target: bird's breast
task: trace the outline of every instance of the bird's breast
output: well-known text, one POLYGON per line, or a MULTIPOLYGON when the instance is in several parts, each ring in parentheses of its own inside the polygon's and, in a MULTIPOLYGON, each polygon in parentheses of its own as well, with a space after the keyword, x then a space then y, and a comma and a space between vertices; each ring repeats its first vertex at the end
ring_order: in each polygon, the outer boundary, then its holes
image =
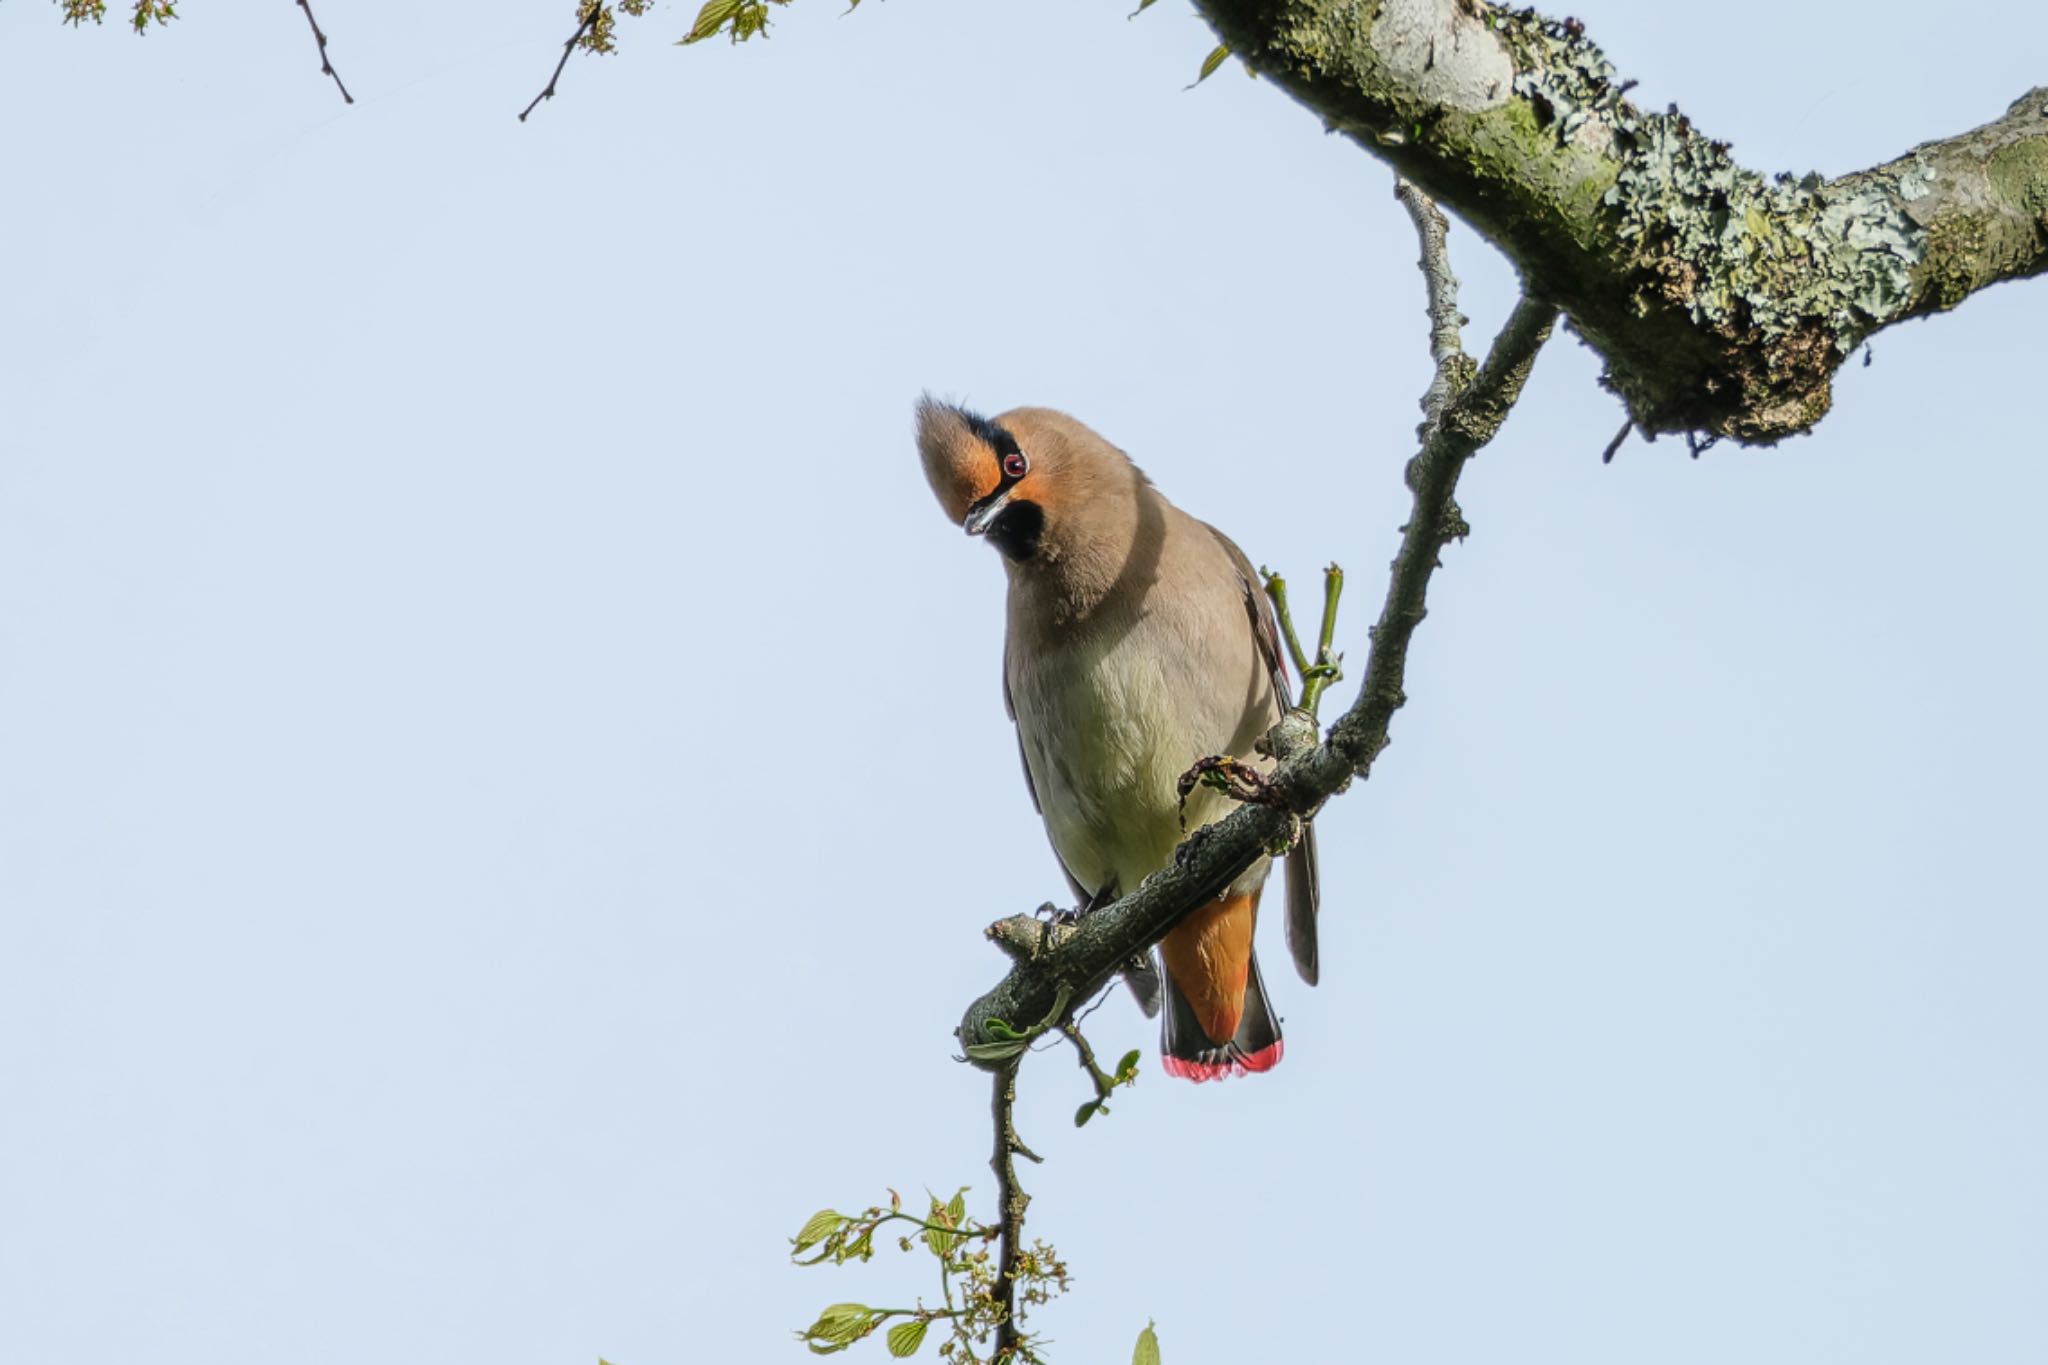
MULTIPOLYGON (((1245 728, 1247 695, 1242 679, 1214 677, 1216 661, 1170 621, 1142 615, 1113 629, 1076 631, 1023 659, 1013 656, 1010 683, 1025 755, 1052 842, 1069 868, 1091 887, 1114 879, 1127 891, 1169 859, 1181 835, 1176 785, 1180 776, 1199 756, 1230 750, 1245 728)), ((1218 816, 1205 793, 1198 793, 1188 812, 1190 829, 1218 816)))

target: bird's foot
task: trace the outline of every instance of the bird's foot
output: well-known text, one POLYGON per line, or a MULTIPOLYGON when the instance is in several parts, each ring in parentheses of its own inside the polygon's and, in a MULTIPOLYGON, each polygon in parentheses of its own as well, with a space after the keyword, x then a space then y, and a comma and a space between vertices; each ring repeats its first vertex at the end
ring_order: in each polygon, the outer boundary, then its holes
POLYGON ((1044 902, 1038 908, 1033 914, 1050 929, 1068 928, 1077 923, 1086 907, 1062 907, 1050 902, 1044 902))
POLYGON ((1270 805, 1281 803, 1273 783, 1253 766, 1228 755, 1203 757, 1181 776, 1177 785, 1179 814, 1182 831, 1186 830, 1185 805, 1198 785, 1219 792, 1239 802, 1270 805))

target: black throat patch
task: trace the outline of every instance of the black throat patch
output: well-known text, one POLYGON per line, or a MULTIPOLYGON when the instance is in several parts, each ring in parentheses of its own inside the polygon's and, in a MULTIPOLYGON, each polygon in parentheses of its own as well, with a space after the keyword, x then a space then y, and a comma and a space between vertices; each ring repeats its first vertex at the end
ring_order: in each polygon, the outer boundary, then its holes
POLYGON ((1028 561, 1037 555, 1045 521, 1044 509, 1034 501, 1018 498, 1008 503, 988 527, 985 538, 1010 559, 1019 562, 1028 561))

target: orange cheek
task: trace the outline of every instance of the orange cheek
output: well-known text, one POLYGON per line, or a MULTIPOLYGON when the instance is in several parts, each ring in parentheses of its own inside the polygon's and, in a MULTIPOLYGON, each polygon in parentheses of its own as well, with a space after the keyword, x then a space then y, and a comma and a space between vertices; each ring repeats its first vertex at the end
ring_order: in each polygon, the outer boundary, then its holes
POLYGON ((1031 501, 1047 512, 1051 511, 1057 499, 1047 496, 1050 490, 1045 480, 1041 479, 1035 472, 1031 472, 1015 486, 1012 496, 1015 499, 1031 501))

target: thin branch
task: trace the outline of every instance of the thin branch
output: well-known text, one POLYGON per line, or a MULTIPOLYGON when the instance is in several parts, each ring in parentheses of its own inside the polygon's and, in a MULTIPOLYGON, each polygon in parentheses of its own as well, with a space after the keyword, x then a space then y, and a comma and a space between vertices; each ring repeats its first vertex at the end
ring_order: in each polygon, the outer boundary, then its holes
POLYGON ((1096 1104, 1100 1105, 1106 1102, 1114 1092, 1115 1080, 1101 1070, 1092 1047, 1080 1031, 1075 1021, 1061 1025, 1061 1030, 1073 1044, 1077 1051, 1078 1062, 1097 1092, 1096 1104))
POLYGON ((1495 435, 1521 391, 1557 316, 1554 306, 1525 296, 1517 305, 1474 375, 1447 400, 1406 471, 1413 502, 1369 655, 1364 683, 1354 704, 1319 745, 1311 727, 1276 726, 1265 742, 1279 762, 1261 804, 1244 804, 1221 821, 1197 830, 1176 850, 1174 861, 1122 898, 1073 922, 1046 928, 1026 915, 1000 922, 988 931, 1014 958, 1010 974, 966 1009, 958 1034, 971 1057, 975 1047, 1012 1032, 1011 1021, 1045 1019, 1062 993, 1085 1000, 1133 955, 1159 940, 1188 914, 1224 889, 1258 858, 1289 842, 1326 799, 1369 771, 1386 742, 1391 715, 1403 704, 1407 648, 1425 612, 1426 589, 1443 547, 1469 530, 1452 496, 1463 465, 1495 435))
POLYGON ((1293 620, 1289 603, 1286 579, 1279 573, 1262 570, 1264 588, 1274 607, 1282 636, 1297 675, 1305 679, 1313 664, 1300 642, 1293 620))
POLYGON ((1550 335, 1557 315, 1554 305, 1524 296, 1516 305, 1470 385, 1449 404, 1431 438, 1407 468, 1414 501, 1382 614, 1372 633, 1373 651, 1358 701, 1333 728, 1327 747, 1344 755, 1362 777, 1386 743, 1391 716, 1406 700, 1403 688, 1406 653, 1415 628, 1426 614, 1426 591, 1444 545, 1470 532, 1453 495, 1464 464, 1495 435, 1525 384, 1539 350, 1550 335))
POLYGON ((520 122, 525 122, 534 109, 543 101, 554 98, 558 81, 570 57, 579 43, 598 21, 602 12, 602 7, 598 0, 585 0, 582 17, 576 29, 564 44, 562 54, 546 86, 518 116, 520 122))
POLYGON ((1344 583, 1343 569, 1333 562, 1325 568, 1323 613, 1319 629, 1317 651, 1312 660, 1304 651, 1293 621, 1286 580, 1282 575, 1262 568, 1260 572, 1265 591, 1272 604, 1286 648, 1302 685, 1296 709, 1305 713, 1311 721, 1317 718, 1322 694, 1333 684, 1342 679, 1341 656, 1332 650, 1338 607, 1344 583))
POLYGON ((1394 194, 1409 214, 1417 230, 1420 246, 1419 268, 1424 276, 1430 329, 1430 353, 1436 372, 1421 401, 1425 424, 1418 428, 1418 438, 1427 441, 1430 424, 1440 421, 1444 408, 1470 378, 1472 364, 1462 348, 1461 327, 1467 320, 1459 311, 1457 301, 1459 283, 1450 268, 1447 245, 1448 223, 1438 206, 1411 182, 1397 176, 1394 194))
POLYGON ((997 1274, 992 1290, 1000 1310, 993 1361, 999 1365, 1018 1360, 1025 1347, 1016 1316, 1016 1279, 1025 1215, 1030 1199, 1017 1180, 1014 1158, 1019 1154, 1035 1162, 1039 1159, 1019 1140, 1014 1125, 1015 1080, 1020 1059, 1014 1058, 998 1067, 993 1078, 992 1114, 994 1129, 994 1152, 990 1163, 996 1176, 1000 1239, 997 1274))
POLYGON ((1602 464, 1611 463, 1620 448, 1634 429, 1634 420, 1630 417, 1622 426, 1603 451, 1602 464))
POLYGON ((321 71, 333 80, 346 103, 354 104, 353 98, 329 59, 327 51, 328 39, 319 26, 310 7, 309 0, 297 0, 298 5, 304 13, 316 42, 321 61, 321 71))
MULTIPOLYGON (((1339 604, 1345 581, 1343 569, 1334 561, 1324 568, 1325 586, 1323 612, 1318 634, 1318 666, 1327 666, 1333 671, 1332 682, 1341 676, 1341 672, 1336 671, 1336 665, 1341 656, 1332 653, 1339 604)), ((1303 705, 1313 713, 1316 708, 1306 699, 1303 705)))

